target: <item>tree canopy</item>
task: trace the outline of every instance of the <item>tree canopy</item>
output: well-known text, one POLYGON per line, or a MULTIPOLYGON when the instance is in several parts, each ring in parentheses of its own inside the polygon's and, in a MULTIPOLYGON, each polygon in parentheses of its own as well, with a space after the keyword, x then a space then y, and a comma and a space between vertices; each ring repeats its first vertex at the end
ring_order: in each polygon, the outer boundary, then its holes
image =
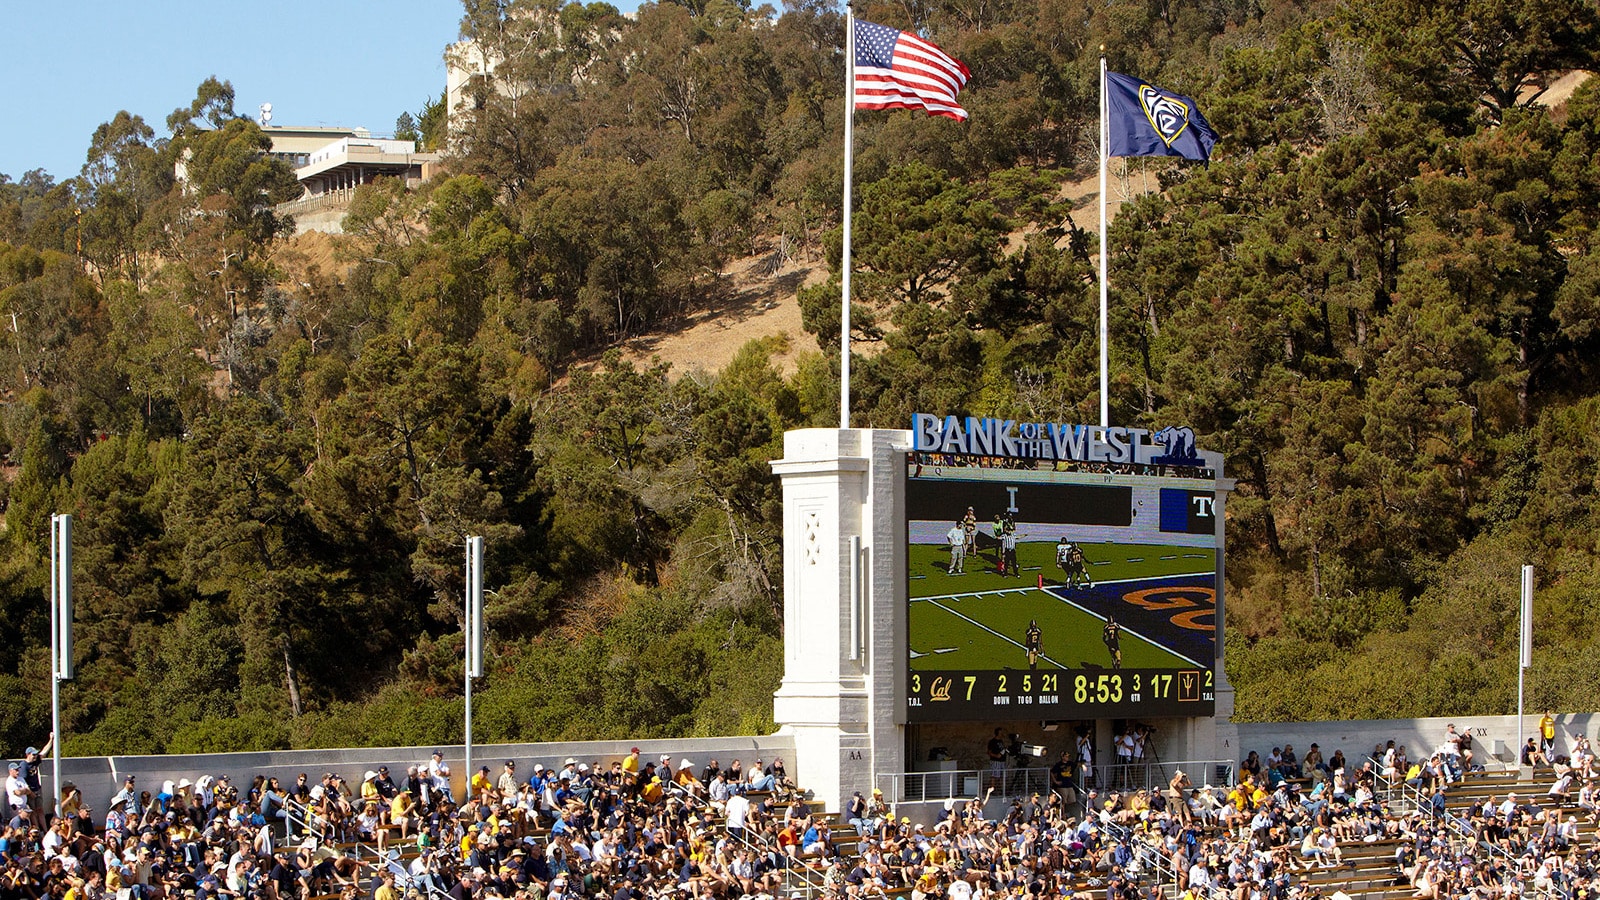
MULTIPOLYGON (((44 534, 50 512, 78 514, 78 678, 63 689, 68 752, 93 754, 459 740, 462 537, 487 536, 491 659, 477 704, 480 738, 531 740, 767 730, 782 662, 779 491, 769 468, 787 429, 836 422, 837 362, 825 353, 779 369, 783 337, 751 343, 720 373, 628 363, 614 347, 728 300, 727 261, 766 252, 826 263, 833 277, 798 293, 807 330, 837 349, 844 21, 828 4, 646 3, 633 18, 604 3, 466 2, 462 30, 488 61, 447 133, 442 97, 396 123, 406 137, 446 150, 446 172, 416 190, 384 180, 357 190, 333 266, 293 251, 278 206, 298 189, 259 127, 234 112, 232 86, 212 77, 157 130, 121 110, 91 135, 82 173, 59 183, 38 170, 0 181, 0 450, 6 454, 0 616, 18 649, 0 663, 0 736, 34 744, 48 701, 44 534)), ((1600 90, 1591 79, 1551 109, 1548 88, 1569 70, 1595 68, 1595 9, 1587 2, 1211 2, 1008 0, 998 3, 866 3, 859 15, 925 33, 972 68, 965 125, 904 112, 859 114, 855 134, 855 423, 904 428, 913 410, 1068 421, 1097 418, 1094 239, 1071 221, 1067 185, 1094 174, 1098 60, 1195 97, 1224 139, 1209 166, 1118 160, 1112 231, 1112 418, 1128 425, 1190 424, 1240 484, 1230 505, 1228 666, 1244 719, 1509 712, 1516 652, 1516 567, 1540 567, 1532 705, 1596 709, 1600 692, 1578 667, 1595 652, 1597 486, 1600 90)))

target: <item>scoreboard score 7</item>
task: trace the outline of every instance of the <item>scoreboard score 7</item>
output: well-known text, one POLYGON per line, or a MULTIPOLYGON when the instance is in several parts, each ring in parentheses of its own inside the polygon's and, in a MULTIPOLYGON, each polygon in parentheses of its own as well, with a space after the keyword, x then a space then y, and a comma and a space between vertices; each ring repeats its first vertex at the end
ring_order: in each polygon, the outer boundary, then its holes
POLYGON ((909 679, 907 701, 912 721, 954 721, 993 718, 1030 718, 1036 714, 1045 718, 1146 718, 1203 714, 1214 707, 1212 670, 1128 670, 1081 672, 984 671, 914 672, 909 679))
POLYGON ((952 466, 929 467, 912 462, 907 474, 907 636, 905 713, 907 722, 1034 718, 1200 716, 1214 713, 1215 624, 1220 531, 1213 482, 1200 477, 952 466))

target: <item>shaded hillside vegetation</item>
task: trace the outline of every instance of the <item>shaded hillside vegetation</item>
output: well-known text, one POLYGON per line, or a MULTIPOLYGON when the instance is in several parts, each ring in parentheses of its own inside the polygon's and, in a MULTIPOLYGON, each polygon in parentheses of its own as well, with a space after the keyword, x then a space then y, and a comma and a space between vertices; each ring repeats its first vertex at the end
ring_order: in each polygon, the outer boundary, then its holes
MULTIPOLYGON (((449 173, 412 194, 386 183, 361 190, 337 269, 280 250, 285 225, 270 210, 294 185, 216 78, 167 120, 168 137, 125 111, 95 132, 81 176, 58 184, 38 172, 0 184, 0 310, 15 324, 0 346, 4 449, 12 463, 0 549, 0 622, 15 644, 0 666, 0 736, 34 744, 47 717, 45 520, 53 510, 77 513, 78 679, 63 690, 70 753, 110 753, 459 740, 461 538, 488 536, 492 659, 476 700, 480 741, 766 730, 781 663, 780 497, 768 467, 787 428, 836 423, 837 280, 799 290, 805 325, 824 349, 780 370, 773 341, 752 343, 716 374, 627 364, 611 347, 724 300, 723 264, 761 248, 838 255, 843 20, 818 3, 750 11, 730 2, 646 5, 632 21, 604 4, 468 3, 462 28, 504 61, 455 136, 449 173)), ((858 117, 855 338, 874 347, 856 361, 856 424, 903 428, 914 409, 1088 422, 1096 415, 1092 236, 1072 227, 1059 185, 1093 171, 1097 59, 1197 98, 1225 140, 1209 168, 1136 162, 1126 182, 1162 188, 1126 203, 1112 228, 1114 419, 1130 424, 1191 423, 1240 481, 1231 519, 1229 666, 1246 719, 1505 712, 1512 706, 1517 565, 1534 561, 1541 573, 1531 705, 1597 709, 1600 695, 1583 662, 1600 652, 1596 419, 1600 92, 1586 83, 1556 112, 1535 104, 1540 87, 1570 68, 1594 68, 1596 10, 1584 0, 1352 0, 1348 4, 1005 1, 861 5, 862 17, 923 31, 970 65, 969 124, 879 112, 858 117)))

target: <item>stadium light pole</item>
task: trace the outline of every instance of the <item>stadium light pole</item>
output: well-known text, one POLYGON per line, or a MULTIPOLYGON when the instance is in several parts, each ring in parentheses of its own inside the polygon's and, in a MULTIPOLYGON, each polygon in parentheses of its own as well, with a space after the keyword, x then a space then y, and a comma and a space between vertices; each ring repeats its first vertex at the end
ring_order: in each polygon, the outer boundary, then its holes
POLYGON ((472 693, 473 681, 483 675, 483 640, 482 613, 483 597, 482 580, 483 540, 481 536, 468 536, 465 547, 465 617, 464 621, 465 643, 465 702, 464 706, 465 788, 466 798, 471 799, 473 769, 472 693))
POLYGON ((50 546, 51 568, 48 594, 51 614, 51 690, 52 808, 56 815, 60 816, 61 770, 60 682, 72 679, 72 626, 73 612, 71 582, 71 514, 53 514, 50 521, 50 546))
POLYGON ((1518 730, 1517 745, 1515 751, 1520 767, 1521 749, 1524 743, 1524 691, 1526 670, 1531 667, 1532 645, 1532 608, 1534 569, 1533 565, 1524 565, 1521 570, 1521 582, 1519 632, 1518 696, 1517 705, 1518 730))

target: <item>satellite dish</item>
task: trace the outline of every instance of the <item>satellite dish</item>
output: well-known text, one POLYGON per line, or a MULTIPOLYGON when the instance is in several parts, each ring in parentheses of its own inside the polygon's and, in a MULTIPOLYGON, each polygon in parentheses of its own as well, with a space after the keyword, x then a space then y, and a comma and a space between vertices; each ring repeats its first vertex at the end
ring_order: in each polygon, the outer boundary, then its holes
POLYGON ((264 102, 259 106, 260 120, 260 125, 265 126, 272 120, 272 104, 269 102, 264 102))

